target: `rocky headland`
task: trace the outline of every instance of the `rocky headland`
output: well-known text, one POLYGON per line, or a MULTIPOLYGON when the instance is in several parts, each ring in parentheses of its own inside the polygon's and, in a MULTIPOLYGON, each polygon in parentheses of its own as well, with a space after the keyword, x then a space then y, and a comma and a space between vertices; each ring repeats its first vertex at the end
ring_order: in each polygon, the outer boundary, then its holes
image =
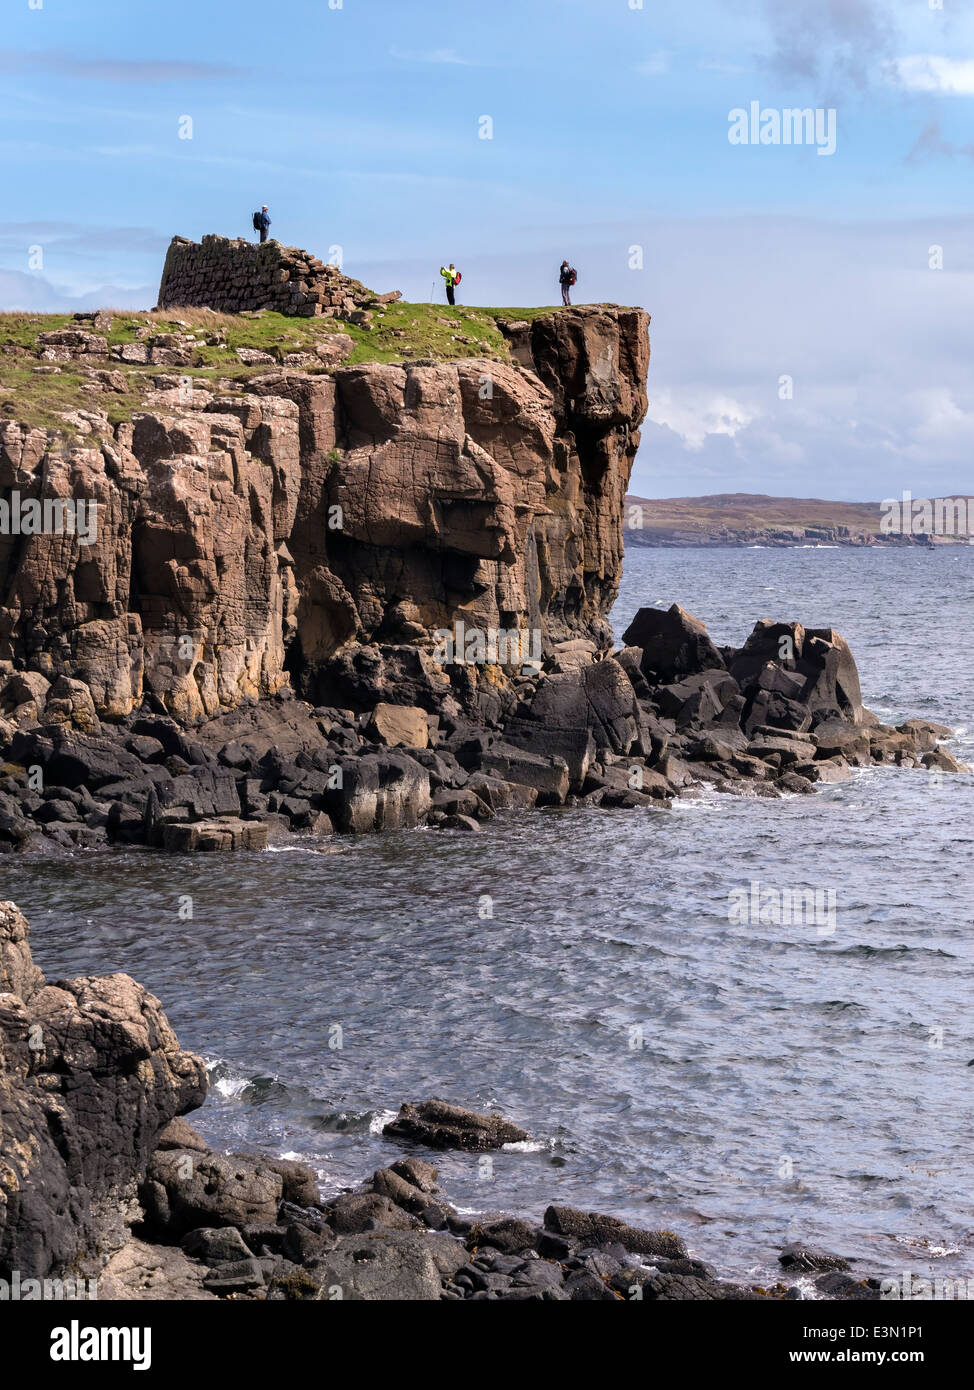
MULTIPOLYGON (((647 402, 648 316, 641 310, 595 305, 494 320, 491 355, 348 362, 401 306, 322 266, 320 285, 279 266, 305 254, 207 238, 201 247, 174 242, 159 298, 206 295, 202 268, 216 255, 240 302, 277 304, 274 276, 284 276, 311 336, 303 353, 236 348, 239 370, 228 376, 208 365, 228 330, 203 326, 165 333, 129 322, 115 344, 109 317, 8 342, 21 371, 83 373, 91 409, 65 412, 56 430, 10 419, 0 427, 0 489, 11 519, 0 546, 0 849, 89 849, 107 841, 183 850, 257 849, 278 834, 352 832, 428 823, 466 831, 510 806, 662 807, 705 781, 737 795, 802 794, 874 761, 957 770, 942 727, 918 720, 890 729, 863 708, 854 658, 839 633, 762 619, 740 648, 715 647, 701 622, 678 608, 641 610, 616 650, 607 617, 621 577, 625 494, 647 402), (29 504, 81 498, 97 505, 96 532, 29 530, 29 504), (126 401, 113 423, 112 394, 126 401)), ((259 327, 296 322, 262 307, 238 322, 259 327)))
MULTIPOLYGON (((594 812, 659 812, 705 785, 745 797, 808 794, 874 763, 966 771, 943 745, 951 730, 920 719, 889 728, 864 707, 854 657, 838 632, 762 618, 740 647, 715 646, 703 623, 680 608, 641 608, 616 648, 608 617, 620 581, 626 491, 647 403, 648 314, 612 305, 449 319, 317 269, 295 251, 176 242, 155 313, 118 322, 106 313, 46 330, 21 319, 8 326, 0 388, 15 391, 0 429, 0 495, 8 510, 0 545, 0 852, 65 854, 127 844, 170 852, 260 851, 272 837, 352 834, 425 825, 463 834, 514 808, 588 806, 594 812), (96 503, 97 527, 44 527, 29 520, 65 498, 96 503), (221 304, 251 305, 233 317, 205 305, 207 255, 220 261, 221 304), (421 336, 439 355, 409 355, 421 336)), ((517 1140, 517 1126, 434 1101, 406 1105, 387 1135, 410 1150, 358 1192, 322 1202, 311 1170, 266 1156, 214 1155, 183 1119, 206 1095, 202 1061, 180 1049, 158 1002, 125 975, 46 983, 31 959, 23 916, 9 903, 0 910, 0 1278, 99 1277, 101 1297, 320 1298, 524 1299, 797 1297, 794 1284, 754 1290, 724 1283, 672 1233, 637 1230, 602 1215, 549 1207, 542 1224, 507 1216, 472 1224, 452 1210, 423 1152, 440 1147, 485 1148, 517 1140)), ((818 1271, 825 1296, 877 1297, 878 1286, 822 1255, 783 1254, 783 1267, 818 1271)))
MULTIPOLYGON (((749 547, 778 548, 818 546, 864 548, 880 546, 919 546, 929 548, 947 544, 966 544, 968 540, 966 522, 955 533, 943 534, 932 511, 926 532, 917 524, 901 530, 898 508, 896 529, 890 527, 891 511, 880 502, 863 503, 738 493, 693 497, 649 499, 633 495, 627 497, 624 535, 627 546, 652 547, 749 547)), ((961 516, 968 515, 966 502, 961 516)))

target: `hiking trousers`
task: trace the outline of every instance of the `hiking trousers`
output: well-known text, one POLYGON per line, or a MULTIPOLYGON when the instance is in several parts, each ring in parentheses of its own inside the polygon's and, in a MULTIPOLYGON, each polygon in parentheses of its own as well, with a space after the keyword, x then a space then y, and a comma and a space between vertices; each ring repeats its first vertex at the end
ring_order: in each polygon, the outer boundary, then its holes
POLYGON ((450 305, 455 305, 455 288, 453 284, 447 283, 446 288, 447 300, 450 305))
POLYGON ((562 297, 563 305, 568 306, 571 304, 570 297, 570 286, 567 282, 562 284, 562 297))

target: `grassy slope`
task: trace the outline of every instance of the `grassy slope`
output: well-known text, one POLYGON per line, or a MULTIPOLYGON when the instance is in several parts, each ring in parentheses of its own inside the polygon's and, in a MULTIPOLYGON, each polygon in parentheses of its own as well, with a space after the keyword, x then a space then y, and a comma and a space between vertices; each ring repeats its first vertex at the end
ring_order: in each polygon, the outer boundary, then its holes
POLYGON ((483 308, 398 302, 375 310, 372 330, 328 318, 297 318, 269 312, 255 318, 193 310, 169 310, 158 313, 113 312, 109 346, 137 341, 137 329, 150 326, 154 332, 198 333, 199 347, 193 367, 135 366, 110 360, 98 366, 123 373, 127 387, 125 393, 84 391, 91 378, 79 364, 61 363, 58 375, 38 374, 37 334, 67 327, 94 331, 90 322, 75 322, 70 315, 0 314, 0 418, 14 419, 41 428, 64 428, 59 413, 83 408, 105 411, 114 425, 140 409, 156 375, 190 375, 203 380, 229 379, 243 384, 249 376, 266 374, 268 366, 246 367, 234 356, 237 348, 246 347, 269 353, 279 360, 287 353, 311 350, 319 339, 336 331, 350 335, 355 346, 345 365, 369 362, 391 363, 426 358, 483 357, 510 361, 508 346, 497 326, 497 318, 531 319, 549 311, 548 306, 528 309, 483 308), (223 334, 226 346, 205 341, 223 334))

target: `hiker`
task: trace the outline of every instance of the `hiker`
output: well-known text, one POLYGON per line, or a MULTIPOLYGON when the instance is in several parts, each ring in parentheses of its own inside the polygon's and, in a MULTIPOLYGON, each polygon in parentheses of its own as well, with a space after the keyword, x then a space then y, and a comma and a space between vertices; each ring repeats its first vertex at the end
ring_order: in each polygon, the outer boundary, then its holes
POLYGON ((451 262, 448 268, 441 266, 440 274, 446 279, 446 291, 448 303, 455 306, 455 288, 460 282, 462 277, 460 272, 456 270, 454 264, 451 262))
POLYGON ((577 281, 577 273, 570 265, 568 261, 564 260, 561 265, 559 280, 561 286, 563 306, 571 306, 570 291, 577 281))
POLYGON ((255 212, 253 216, 253 228, 260 233, 260 244, 266 242, 269 228, 271 224, 267 205, 262 205, 261 212, 255 212))

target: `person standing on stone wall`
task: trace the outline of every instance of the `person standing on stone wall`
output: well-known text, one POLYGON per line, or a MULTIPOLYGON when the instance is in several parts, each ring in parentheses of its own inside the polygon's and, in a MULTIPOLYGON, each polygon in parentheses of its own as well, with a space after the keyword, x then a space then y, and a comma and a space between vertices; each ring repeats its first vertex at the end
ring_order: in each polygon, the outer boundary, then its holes
POLYGON ((268 231, 271 224, 267 205, 262 205, 261 211, 254 214, 253 224, 255 230, 259 231, 260 237, 260 244, 266 242, 268 235, 268 231))
POLYGON ((446 291, 448 303, 455 306, 455 288, 460 282, 461 278, 461 273, 457 270, 452 262, 448 268, 441 266, 441 275, 446 279, 446 291))

